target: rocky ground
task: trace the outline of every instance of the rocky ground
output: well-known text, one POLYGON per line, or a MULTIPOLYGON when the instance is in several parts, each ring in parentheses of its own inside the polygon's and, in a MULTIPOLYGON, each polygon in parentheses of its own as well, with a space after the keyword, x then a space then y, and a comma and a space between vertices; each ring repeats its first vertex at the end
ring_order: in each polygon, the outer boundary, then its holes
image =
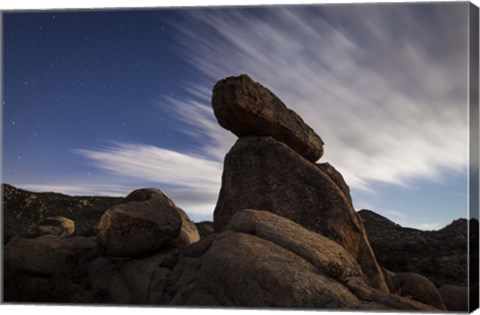
POLYGON ((72 219, 76 224, 75 235, 91 236, 95 235, 95 227, 98 221, 106 209, 118 203, 122 202, 123 198, 109 197, 68 196, 63 194, 47 192, 43 193, 36 193, 23 190, 7 184, 3 184, 3 218, 4 244, 15 234, 24 235, 33 233, 32 229, 39 221, 48 217, 60 216, 72 219))
MULTIPOLYGON (((323 155, 323 141, 297 114, 290 110, 271 92, 245 75, 220 80, 213 89, 212 106, 219 123, 239 137, 225 158, 220 195, 214 213, 214 223, 204 222, 193 224, 184 211, 158 189, 138 189, 124 198, 70 197, 54 193, 34 194, 4 184, 4 300, 8 302, 31 302, 85 304, 160 305, 225 307, 285 308, 428 311, 467 310, 467 286, 443 286, 439 289, 436 284, 415 270, 389 270, 376 259, 375 247, 371 246, 364 224, 368 225, 353 208, 348 186, 339 172, 329 163, 315 163, 323 155)), ((374 224, 375 229, 382 230, 382 224, 374 224)))

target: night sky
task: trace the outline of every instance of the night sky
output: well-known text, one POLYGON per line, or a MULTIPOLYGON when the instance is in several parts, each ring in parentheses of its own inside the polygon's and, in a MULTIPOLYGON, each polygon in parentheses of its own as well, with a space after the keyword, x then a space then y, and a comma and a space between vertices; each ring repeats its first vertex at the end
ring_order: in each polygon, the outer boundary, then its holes
POLYGON ((210 106, 211 90, 215 82, 227 76, 246 73, 273 91, 320 135, 326 144, 321 162, 328 161, 342 173, 350 187, 356 209, 371 209, 402 225, 425 229, 437 229, 460 217, 467 217, 468 134, 467 43, 468 8, 466 3, 439 3, 435 4, 395 4, 284 6, 275 7, 101 11, 56 11, 3 13, 3 182, 34 191, 53 191, 76 195, 123 195, 142 187, 158 187, 195 220, 211 219, 220 186, 223 158, 237 137, 218 126, 210 106))

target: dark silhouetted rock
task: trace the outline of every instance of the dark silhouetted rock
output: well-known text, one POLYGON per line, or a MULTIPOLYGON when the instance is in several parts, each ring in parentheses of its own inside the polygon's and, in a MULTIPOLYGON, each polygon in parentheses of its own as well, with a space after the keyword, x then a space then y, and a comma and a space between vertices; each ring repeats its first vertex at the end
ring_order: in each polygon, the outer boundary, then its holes
POLYGON ((294 240, 291 236, 297 231, 309 244, 315 240, 315 234, 292 222, 269 213, 249 210, 243 214, 237 214, 230 227, 244 231, 242 233, 227 231, 212 235, 191 246, 183 255, 171 274, 172 286, 167 290, 171 297, 166 303, 170 305, 195 305, 255 307, 318 308, 326 309, 413 310, 434 310, 434 308, 402 297, 379 291, 366 286, 361 276, 342 274, 341 271, 361 270, 350 255, 340 246, 325 238, 320 236, 320 241, 350 258, 345 258, 333 255, 329 259, 327 250, 316 246, 309 253, 307 247, 294 240), (287 223, 282 231, 276 231, 278 224, 287 223), (261 234, 256 236, 248 234, 257 232, 261 234), (276 243, 267 240, 262 237, 273 239, 276 243), (274 223, 267 221, 274 217, 274 223), (287 250, 283 245, 295 251, 287 250))
POLYGON ((95 239, 93 237, 89 238, 79 236, 67 238, 58 236, 47 235, 31 239, 16 237, 12 238, 8 244, 4 247, 5 253, 5 263, 9 264, 20 270, 35 274, 53 276, 57 277, 69 275, 85 260, 91 259, 95 255, 96 247, 95 239))
POLYGON ((323 155, 323 141, 295 112, 287 108, 283 102, 270 91, 246 75, 241 75, 237 77, 229 77, 218 82, 213 88, 212 105, 215 115, 220 125, 240 137, 247 136, 270 136, 286 144, 307 159, 314 162, 323 155))
POLYGON ((201 238, 203 238, 215 233, 213 223, 212 221, 201 221, 203 222, 199 222, 195 223, 196 226, 201 238))
POLYGON ((430 305, 442 310, 446 310, 447 309, 437 288, 429 279, 421 275, 414 273, 397 273, 392 280, 395 287, 399 295, 411 297, 414 300, 430 305))
MULTIPOLYGON (((368 238, 380 265, 394 272, 412 272, 424 275, 436 284, 437 288, 445 284, 467 286, 468 272, 467 266, 468 256, 467 248, 468 230, 468 221, 464 219, 455 220, 444 228, 436 231, 425 231, 401 226, 382 216, 370 210, 362 210, 357 213, 362 219, 368 238)), ((472 265, 478 265, 478 220, 470 219, 471 251, 472 265)))
MULTIPOLYGON (((457 286, 453 285, 442 285, 439 289, 443 301, 448 311, 457 311, 468 312, 468 296, 469 292, 468 287, 457 286)), ((478 294, 478 290, 476 293, 478 294)))
POLYGON ((97 228, 98 243, 102 254, 108 256, 121 256, 125 257, 143 255, 149 254, 163 247, 170 246, 179 234, 182 224, 182 219, 173 202, 160 191, 156 189, 141 189, 133 192, 125 198, 126 203, 115 206, 107 210, 101 218, 97 228))
POLYGON ((123 198, 117 197, 77 196, 72 196, 56 193, 47 192, 39 193, 23 190, 7 184, 3 184, 3 217, 4 245, 14 236, 31 237, 32 235, 30 230, 32 226, 36 226, 38 222, 43 220, 48 217, 65 217, 75 221, 75 235, 82 236, 95 236, 95 229, 98 222, 103 213, 109 208, 122 202, 123 198))
POLYGON ((352 207, 349 200, 332 179, 314 164, 307 161, 286 145, 270 137, 241 137, 235 144, 225 158, 220 195, 214 213, 214 225, 216 231, 222 231, 235 212, 244 209, 261 209, 266 210, 291 220, 340 244, 358 261, 364 273, 371 282, 372 286, 388 291, 383 275, 368 242, 361 221, 352 207))
POLYGON ((89 273, 89 286, 91 289, 91 295, 98 296, 101 291, 105 295, 103 298, 105 303, 126 304, 162 304, 163 298, 167 285, 167 281, 176 260, 177 251, 173 250, 148 257, 144 257, 137 259, 130 259, 107 257, 99 257, 90 264, 89 273))

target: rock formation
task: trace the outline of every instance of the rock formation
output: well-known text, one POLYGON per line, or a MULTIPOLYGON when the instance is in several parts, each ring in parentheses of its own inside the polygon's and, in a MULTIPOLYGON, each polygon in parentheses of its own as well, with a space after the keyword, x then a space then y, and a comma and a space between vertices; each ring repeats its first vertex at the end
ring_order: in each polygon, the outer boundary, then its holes
POLYGON ((216 116, 222 126, 240 136, 225 158, 220 195, 214 213, 214 225, 216 231, 221 231, 236 211, 247 208, 267 210, 289 219, 338 243, 348 250, 359 263, 373 286, 382 290, 389 291, 386 282, 370 246, 360 219, 353 208, 348 187, 339 173, 329 164, 316 165, 311 162, 316 160, 305 155, 303 150, 296 149, 305 142, 278 134, 285 130, 297 135, 308 134, 308 138, 314 138, 315 132, 302 121, 294 112, 287 109, 279 99, 268 90, 245 75, 220 80, 213 89, 212 105, 216 116), (302 122, 294 127, 285 128, 291 124, 283 122, 302 122))
MULTIPOLYGON (((23 223, 21 232, 11 232, 5 248, 5 301, 12 302, 165 305, 221 307, 270 307, 338 309, 434 311, 445 308, 438 291, 432 283, 420 276, 413 279, 380 268, 367 238, 361 219, 353 208, 348 186, 339 172, 328 163, 314 164, 323 153, 323 142, 301 119, 268 90, 246 76, 221 80, 214 88, 212 104, 220 124, 240 136, 226 157, 221 189, 214 215, 214 222, 192 223, 184 211, 158 189, 138 189, 123 198, 108 201, 95 221, 85 220, 74 211, 48 211, 28 220, 36 232, 26 237, 23 223), (87 237, 72 231, 73 222, 87 237), (95 236, 90 236, 90 230, 96 230, 95 236)), ((60 196, 53 194, 42 196, 21 191, 30 209, 46 196, 54 205, 60 196)), ((8 191, 8 205, 25 204, 9 186, 4 186, 8 191)), ((82 197, 68 200, 89 207, 95 200, 82 197)), ((16 211, 7 210, 7 222, 20 222, 10 216, 23 216, 16 211)))
POLYGON ((380 264, 384 267, 394 272, 411 272, 425 275, 439 287, 445 284, 467 287, 468 283, 467 253, 468 224, 470 224, 471 250, 472 265, 478 265, 478 220, 474 219, 468 221, 464 219, 455 220, 447 226, 436 231, 425 231, 401 226, 370 210, 362 210, 358 212, 362 219, 371 245, 380 264))
POLYGON ((237 212, 223 232, 214 234, 189 247, 180 259, 172 273, 171 297, 169 304, 178 305, 193 305, 263 307, 312 308, 333 309, 372 309, 435 310, 432 307, 371 288, 356 261, 342 246, 291 221, 266 211, 243 210, 237 212))
POLYGON ((229 77, 218 82, 213 88, 212 105, 216 117, 220 125, 240 137, 253 135, 258 136, 270 136, 286 144, 298 153, 307 159, 314 162, 323 155, 323 141, 295 112, 287 108, 284 103, 270 91, 246 75, 241 75, 237 77, 229 77))

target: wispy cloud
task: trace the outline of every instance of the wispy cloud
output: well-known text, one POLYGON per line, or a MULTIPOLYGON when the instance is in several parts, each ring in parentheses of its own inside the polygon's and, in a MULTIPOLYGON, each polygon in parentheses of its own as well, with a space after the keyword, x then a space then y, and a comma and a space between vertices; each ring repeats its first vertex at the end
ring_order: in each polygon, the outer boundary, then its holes
POLYGON ((133 181, 148 181, 161 186, 163 192, 167 194, 176 204, 190 213, 204 215, 210 215, 213 211, 220 187, 222 168, 222 163, 214 161, 198 155, 187 154, 143 144, 128 144, 115 142, 110 145, 96 150, 82 149, 76 149, 77 153, 91 160, 95 166, 119 176, 129 178, 133 181))
MULTIPOLYGON (((189 26, 173 24, 183 35, 180 39, 185 57, 209 79, 209 83, 226 76, 247 73, 272 90, 305 119, 325 139, 326 149, 324 160, 330 160, 342 173, 353 188, 367 189, 371 183, 377 181, 406 186, 412 178, 441 179, 442 169, 466 170, 467 145, 466 36, 463 16, 467 13, 465 6, 448 6, 365 5, 361 6, 323 6, 319 8, 272 8, 253 13, 250 9, 226 10, 197 10, 189 12, 189 26)), ((222 132, 205 128, 203 133, 218 139, 222 132)), ((218 141, 212 149, 223 153, 226 142, 218 141)), ((209 90, 200 84, 197 91, 202 91, 202 98, 209 96, 209 90)), ((204 126, 205 120, 188 119, 192 125, 204 126)), ((191 108, 207 108, 194 103, 191 108)))

